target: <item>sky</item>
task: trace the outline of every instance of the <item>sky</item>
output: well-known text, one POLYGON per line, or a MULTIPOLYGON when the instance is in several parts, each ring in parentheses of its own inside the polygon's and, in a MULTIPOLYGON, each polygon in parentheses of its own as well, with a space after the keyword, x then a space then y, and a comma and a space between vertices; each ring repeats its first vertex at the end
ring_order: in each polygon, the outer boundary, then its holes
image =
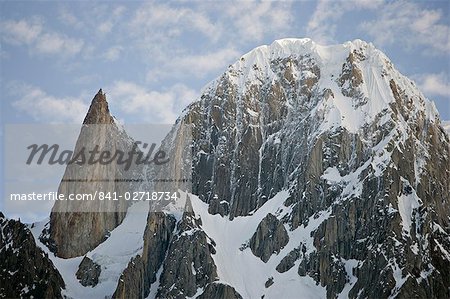
MULTIPOLYGON (((308 37, 323 45, 335 44, 359 38, 372 43, 386 54, 400 72, 414 80, 424 94, 435 103, 443 120, 450 120, 450 77, 449 1, 390 1, 385 0, 341 1, 321 1, 270 2, 236 1, 121 2, 117 1, 0 1, 0 133, 2 137, 5 125, 17 123, 81 123, 93 97, 100 87, 105 92, 113 115, 126 123, 172 123, 186 106, 199 96, 203 87, 222 73, 243 54, 258 46, 286 37, 308 37)), ((3 150, 3 139, 0 144, 3 150)))

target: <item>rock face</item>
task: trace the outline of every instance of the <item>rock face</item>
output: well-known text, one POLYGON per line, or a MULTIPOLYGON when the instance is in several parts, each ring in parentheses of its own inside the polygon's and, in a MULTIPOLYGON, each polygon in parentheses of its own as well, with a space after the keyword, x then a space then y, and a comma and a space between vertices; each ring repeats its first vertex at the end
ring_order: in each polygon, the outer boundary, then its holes
MULTIPOLYGON (((307 39, 288 39, 258 48, 243 56, 220 77, 208 86, 199 100, 190 105, 179 122, 193 124, 194 152, 193 192, 209 205, 210 214, 227 215, 232 221, 235 217, 251 215, 281 190, 289 190, 290 195, 282 208, 290 211, 277 218, 290 231, 307 229, 309 222, 321 215, 327 215, 311 233, 312 241, 302 253, 290 252, 276 270, 283 272, 297 264, 299 276, 308 275, 327 290, 327 297, 332 298, 343 292, 346 285, 345 295, 383 298, 391 296, 448 297, 450 282, 447 269, 450 249, 447 243, 450 231, 450 160, 449 137, 442 127, 436 110, 411 81, 396 71, 387 57, 371 45, 359 40, 336 46, 322 47, 307 39)), ((265 261, 269 260, 277 234, 272 235, 260 225, 252 238, 251 251, 265 261)))
MULTIPOLYGON (((277 266, 276 269, 279 273, 283 273, 289 270, 293 267, 295 266, 295 262, 301 258, 302 254, 301 250, 306 251, 306 247, 303 245, 298 248, 294 248, 290 253, 283 258, 277 266)), ((304 252, 303 253, 304 256, 304 252)))
POLYGON ((130 261, 127 267, 120 277, 118 285, 114 293, 113 298, 146 298, 150 292, 150 287, 157 279, 156 275, 165 259, 169 245, 172 239, 176 220, 172 215, 168 215, 162 212, 151 212, 148 216, 146 229, 144 235, 144 245, 142 257, 138 255, 136 258, 130 261))
POLYGON ((89 258, 85 256, 81 262, 79 266, 77 273, 76 271, 76 276, 77 278, 83 286, 91 286, 93 287, 97 285, 99 276, 100 276, 101 271, 101 267, 89 258))
POLYGON ((206 287, 204 292, 196 298, 201 299, 207 299, 211 298, 220 299, 242 299, 242 296, 238 293, 236 291, 233 287, 220 283, 211 283, 206 287))
POLYGON ((157 298, 184 298, 194 296, 199 288, 204 288, 207 294, 222 294, 223 298, 236 298, 231 296, 236 293, 233 288, 224 285, 210 286, 217 278, 216 267, 211 255, 215 253, 214 244, 201 228, 201 219, 196 217, 188 199, 182 217, 175 228, 176 220, 172 215, 161 212, 153 212, 149 213, 144 239, 143 258, 139 255, 131 260, 121 276, 117 287, 112 298, 145 298, 149 295, 153 283, 158 280, 158 285, 154 286, 154 292, 157 298), (157 271, 161 271, 159 276, 157 278, 157 271))
POLYGON ((118 285, 112 297, 124 299, 129 298, 145 298, 145 288, 144 284, 145 278, 144 263, 141 257, 139 255, 130 261, 126 269, 125 269, 120 277, 118 285))
MULTIPOLYGON (((106 239, 110 231, 119 225, 125 216, 128 203, 122 200, 116 201, 108 201, 92 200, 94 201, 59 201, 55 203, 50 218, 49 238, 43 235, 41 239, 60 257, 67 258, 83 255, 94 248, 106 239)), ((106 98, 101 89, 94 98, 84 121, 74 152, 74 156, 85 148, 92 149, 98 146, 99 151, 108 151, 113 154, 118 150, 127 153, 131 151, 133 142, 115 123, 114 119, 110 114, 106 98)), ((81 164, 74 163, 68 165, 57 193, 65 194, 67 198, 71 194, 88 194, 93 195, 102 192, 115 192, 123 195, 125 191, 134 190, 131 183, 125 180, 124 171, 124 166, 117 163, 98 164, 81 164)))
POLYGON ((288 243, 289 239, 288 235, 285 228, 279 220, 272 214, 268 214, 261 222, 258 227, 255 233, 252 237, 250 241, 250 247, 255 256, 260 257, 262 261, 267 262, 273 253, 278 254, 281 249, 288 243))
POLYGON ((46 254, 37 246, 31 233, 27 227, 18 221, 6 219, 2 213, 0 215, 0 298, 63 298, 61 292, 65 287, 64 281, 46 254))
POLYGON ((197 292, 198 288, 204 288, 210 283, 216 280, 217 276, 217 270, 212 256, 215 252, 214 243, 201 228, 202 223, 200 218, 196 218, 191 206, 189 199, 187 200, 185 211, 181 219, 177 226, 177 232, 169 247, 167 256, 164 262, 163 269, 160 279, 160 284, 157 296, 159 298, 182 298, 194 296, 197 292))

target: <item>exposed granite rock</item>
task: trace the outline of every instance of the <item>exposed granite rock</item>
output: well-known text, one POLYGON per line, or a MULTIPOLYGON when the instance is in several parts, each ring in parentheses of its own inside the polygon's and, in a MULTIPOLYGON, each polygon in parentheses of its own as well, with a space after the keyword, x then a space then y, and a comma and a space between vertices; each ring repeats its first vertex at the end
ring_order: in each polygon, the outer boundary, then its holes
POLYGON ((212 299, 210 298, 219 299, 242 299, 242 296, 231 286, 222 283, 214 282, 209 284, 208 284, 203 293, 196 298, 199 299, 212 299))
POLYGON ((145 293, 145 285, 144 287, 146 277, 145 274, 145 265, 140 255, 138 255, 129 262, 126 268, 121 275, 119 281, 118 285, 112 297, 112 298, 117 299, 140 298, 146 298, 145 293))
POLYGON ((350 290, 349 297, 354 298, 361 296, 373 298, 389 298, 391 291, 396 285, 392 269, 388 267, 388 263, 382 255, 369 253, 365 262, 359 268, 355 269, 358 279, 354 287, 350 290))
POLYGON ((146 297, 150 290, 150 285, 156 281, 156 274, 162 265, 166 256, 170 243, 173 237, 173 232, 175 228, 176 221, 174 217, 161 212, 151 212, 148 217, 146 229, 144 235, 144 239, 143 260, 145 267, 145 276, 144 283, 145 291, 144 293, 146 297))
POLYGON ((269 213, 259 224, 256 231, 252 237, 249 244, 252 251, 255 256, 260 257, 262 261, 267 262, 270 258, 272 254, 277 253, 288 243, 289 239, 287 232, 282 223, 273 215, 269 213))
POLYGON ((355 51, 350 53, 342 67, 342 72, 338 80, 338 83, 342 90, 342 94, 348 97, 354 98, 358 98, 362 96, 362 92, 357 87, 363 83, 363 79, 362 72, 358 67, 357 62, 366 59, 362 54, 358 55, 358 52, 355 51))
POLYGON ((270 277, 265 283, 265 288, 269 288, 272 284, 273 286, 274 281, 273 277, 270 277))
POLYGON ((147 219, 147 224, 144 236, 144 245, 142 257, 138 255, 137 257, 131 260, 119 279, 118 285, 114 293, 113 298, 146 298, 150 291, 150 285, 156 281, 156 274, 160 268, 166 256, 167 250, 172 238, 173 231, 175 227, 175 219, 172 215, 168 215, 162 212, 150 212, 147 219))
POLYGON ((43 252, 36 244, 33 236, 28 228, 19 221, 6 219, 0 211, 0 298, 62 298, 61 290, 65 288, 65 283, 46 253, 43 252))
POLYGON ((294 266, 296 261, 299 260, 302 255, 302 249, 303 251, 303 257, 306 250, 306 247, 301 245, 297 248, 294 248, 290 253, 283 258, 277 266, 276 269, 278 272, 283 273, 289 270, 294 266))
MULTIPOLYGON (((318 101, 316 86, 322 76, 316 60, 308 54, 290 57, 277 59, 269 62, 269 72, 276 74, 276 78, 268 84, 261 84, 267 80, 265 76, 247 86, 245 93, 240 95, 234 80, 241 75, 239 71, 231 68, 219 78, 214 88, 205 92, 200 101, 195 102, 188 108, 188 112, 179 123, 193 124, 194 153, 193 158, 193 192, 210 205, 210 213, 225 215, 227 209, 217 203, 229 202, 229 215, 230 219, 240 215, 246 215, 260 206, 284 187, 288 175, 306 156, 299 153, 297 149, 304 146, 305 138, 297 137, 309 133, 307 113, 318 101), (298 132, 282 132, 286 119, 298 119, 305 123, 299 125, 298 132), (296 144, 274 142, 277 140, 296 140, 296 144), (292 107, 294 113, 288 114, 292 107)), ((255 72, 259 71, 255 65, 255 72)), ((260 70, 263 75, 265 70, 260 70)))
MULTIPOLYGON (((49 236, 43 235, 41 239, 59 257, 68 258, 83 255, 94 248, 106 239, 111 231, 121 223, 125 216, 129 203, 124 200, 113 201, 109 200, 102 201, 98 200, 90 201, 57 201, 53 207, 50 219, 49 236)), ((73 194, 90 194, 94 196, 100 192, 115 192, 120 195, 127 191, 134 190, 133 183, 122 179, 131 178, 138 179, 139 175, 131 175, 133 168, 124 172, 124 166, 114 162, 105 164, 97 163, 93 164, 85 163, 80 165, 76 163, 68 164, 57 193, 68 195, 73 194)), ((100 90, 94 98, 82 126, 74 151, 74 156, 86 149, 93 149, 95 145, 99 151, 108 151, 115 154, 118 149, 127 154, 133 147, 133 142, 115 123, 113 118, 110 114, 105 94, 100 90)))
POLYGON ((86 256, 85 256, 81 262, 76 273, 77 278, 83 286, 90 286, 95 287, 98 283, 98 279, 100 275, 101 271, 101 267, 86 256))
POLYGON ((221 201, 219 201, 218 197, 213 197, 210 202, 209 204, 208 211, 212 214, 220 214, 221 216, 225 216, 229 215, 230 208, 228 202, 223 200, 221 201))
POLYGON ((327 291, 327 298, 333 298, 342 291, 347 281, 347 275, 344 264, 340 261, 334 260, 332 256, 327 252, 319 253, 313 252, 307 258, 303 258, 299 266, 298 273, 300 276, 304 276, 308 275, 317 281, 321 283, 321 285, 326 287, 327 291))
POLYGON ((157 297, 164 298, 183 298, 193 296, 197 293, 197 288, 204 288, 210 283, 217 279, 217 273, 216 266, 212 258, 213 250, 213 242, 201 228, 201 219, 196 217, 188 197, 186 204, 185 212, 177 226, 177 232, 169 247, 167 255, 164 262, 164 268, 160 278, 160 286, 158 290, 157 297))
POLYGON ((92 101, 89 109, 87 114, 84 119, 83 124, 87 125, 92 124, 113 124, 114 120, 110 113, 108 104, 106 100, 106 96, 101 89, 100 89, 92 101))

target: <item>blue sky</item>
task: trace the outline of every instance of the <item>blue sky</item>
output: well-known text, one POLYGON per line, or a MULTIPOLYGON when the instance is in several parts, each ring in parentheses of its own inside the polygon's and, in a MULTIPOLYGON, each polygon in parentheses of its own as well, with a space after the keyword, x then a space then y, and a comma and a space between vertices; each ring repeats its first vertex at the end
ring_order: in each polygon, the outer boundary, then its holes
POLYGON ((450 52, 449 29, 449 1, 416 2, 367 0, 359 1, 235 2, 141 2, 97 2, 81 1, 59 2, 1 1, 1 74, 0 91, 2 106, 2 123, 21 122, 80 122, 93 96, 100 87, 106 92, 114 114, 128 122, 165 123, 172 122, 183 108, 197 96, 203 86, 222 72, 241 55, 255 47, 283 37, 309 37, 322 44, 340 43, 357 38, 372 42, 386 53, 401 72, 416 81, 426 95, 436 102, 443 119, 450 119, 449 96, 449 56, 450 52))
POLYGON ((427 97, 435 102, 443 120, 450 120, 450 77, 449 1, 363 1, 232 2, 224 1, 137 2, 122 2, 60 1, 38 2, 0 1, 0 73, 1 129, 8 123, 81 123, 91 100, 100 87, 106 92, 112 113, 127 123, 172 123, 184 107, 198 96, 202 87, 219 75, 243 54, 256 47, 284 37, 309 37, 321 44, 335 44, 358 38, 371 42, 389 56, 397 69, 415 81, 427 97))

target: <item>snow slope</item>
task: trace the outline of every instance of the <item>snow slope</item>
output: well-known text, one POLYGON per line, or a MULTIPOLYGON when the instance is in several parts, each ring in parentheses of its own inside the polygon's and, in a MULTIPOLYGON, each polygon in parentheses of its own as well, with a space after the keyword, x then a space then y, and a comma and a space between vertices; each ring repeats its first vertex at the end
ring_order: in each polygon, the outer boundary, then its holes
POLYGON ((281 259, 302 242, 307 245, 307 252, 311 252, 313 248, 311 232, 316 229, 322 221, 328 217, 330 211, 320 212, 316 218, 311 217, 309 224, 306 228, 302 226, 292 232, 286 227, 289 233, 289 242, 277 255, 272 256, 266 264, 251 252, 250 248, 241 249, 251 238, 261 220, 269 213, 279 216, 288 213, 288 209, 283 204, 289 195, 288 191, 281 191, 266 203, 251 216, 238 217, 231 221, 226 217, 218 215, 212 215, 208 213, 208 205, 200 200, 197 196, 189 194, 194 211, 202 220, 202 228, 216 243, 216 252, 213 256, 217 269, 220 281, 233 286, 244 298, 259 298, 263 295, 267 298, 277 298, 281 296, 285 298, 299 298, 299 293, 304 298, 324 298, 326 294, 325 288, 318 286, 309 276, 301 277, 297 274, 299 261, 288 272, 280 273, 275 270, 281 259), (269 288, 265 289, 264 284, 272 276, 275 283, 269 288))
POLYGON ((66 283, 66 288, 63 293, 70 298, 103 298, 106 296, 112 296, 117 286, 118 281, 121 274, 128 264, 131 258, 142 253, 143 243, 143 237, 147 221, 147 217, 149 209, 148 202, 138 202, 129 208, 125 218, 121 224, 111 232, 110 237, 93 250, 85 254, 101 267, 101 273, 99 279, 99 283, 94 287, 85 287, 80 284, 75 275, 83 256, 68 259, 64 259, 57 257, 39 240, 39 236, 49 219, 34 224, 34 227, 30 228, 38 246, 47 253, 66 283))

